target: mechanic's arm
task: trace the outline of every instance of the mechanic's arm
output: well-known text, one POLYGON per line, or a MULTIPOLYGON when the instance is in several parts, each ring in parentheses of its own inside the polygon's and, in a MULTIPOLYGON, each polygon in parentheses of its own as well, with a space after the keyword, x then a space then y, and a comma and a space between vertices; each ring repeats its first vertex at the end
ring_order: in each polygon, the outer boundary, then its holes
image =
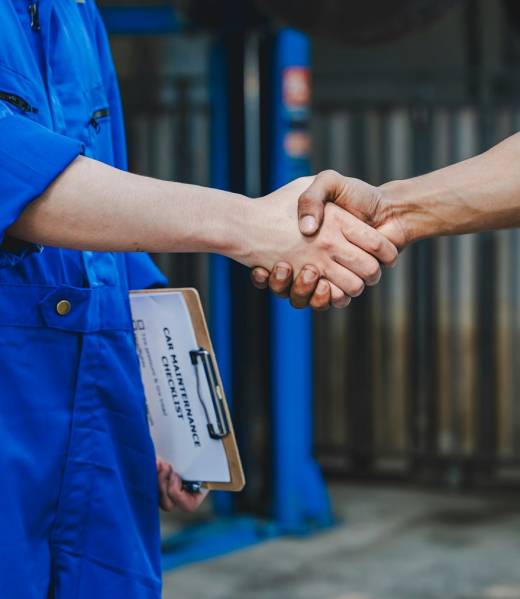
MULTIPOLYGON (((333 202, 386 235, 399 250, 417 240, 434 236, 463 234, 489 230, 520 227, 520 134, 515 134, 481 155, 419 177, 386 183, 380 187, 375 187, 357 179, 345 177, 333 171, 326 171, 317 176, 307 191, 300 197, 299 206, 300 230, 307 235, 313 235, 321 223, 325 202, 333 202)), ((270 287, 281 296, 291 295, 293 303, 302 307, 309 304, 318 309, 324 309, 330 305, 330 294, 325 281, 310 283, 300 273, 293 284, 290 268, 286 277, 276 280, 271 274, 270 287)), ((269 274, 264 268, 253 271, 253 279, 259 287, 267 287, 269 274)))
POLYGON ((384 236, 332 204, 328 206, 324 225, 311 241, 299 233, 297 217, 297 199, 311 182, 312 178, 296 180, 266 197, 248 202, 243 196, 213 189, 158 180, 127 173, 80 155, 63 171, 39 198, 29 203, 8 230, 8 234, 23 241, 57 247, 106 251, 191 252, 217 252, 249 266, 259 265, 271 269, 282 257, 298 272, 309 262, 317 267, 319 276, 324 276, 346 294, 359 296, 365 284, 377 281, 380 274, 378 261, 361 248, 363 244, 382 261, 393 261, 398 251, 384 236))
POLYGON ((64 170, 39 198, 31 202, 8 231, 10 235, 22 240, 43 245, 83 250, 118 251, 180 252, 215 251, 236 255, 244 248, 243 237, 249 234, 241 228, 247 220, 245 216, 249 206, 239 195, 201 187, 168 182, 128 173, 80 155, 64 170))

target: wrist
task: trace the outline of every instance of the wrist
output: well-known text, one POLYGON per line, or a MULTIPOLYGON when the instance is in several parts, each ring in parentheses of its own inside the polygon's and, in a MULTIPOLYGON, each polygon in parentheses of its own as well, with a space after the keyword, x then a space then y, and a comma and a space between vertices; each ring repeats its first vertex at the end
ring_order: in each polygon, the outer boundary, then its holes
POLYGON ((426 238, 451 232, 445 229, 447 222, 440 218, 439 204, 450 204, 449 199, 445 197, 448 193, 446 189, 431 189, 421 177, 409 179, 391 181, 380 186, 386 213, 385 222, 390 221, 399 232, 401 241, 401 247, 426 238))
POLYGON ((299 240, 300 236, 297 219, 296 202, 292 201, 288 202, 286 198, 268 196, 244 202, 244 208, 241 212, 236 239, 230 252, 226 252, 227 256, 244 265, 250 267, 262 266, 270 271, 276 262, 283 256, 289 256, 294 249, 295 237, 299 240))
POLYGON ((213 243, 213 247, 212 252, 220 254, 246 265, 250 263, 253 250, 256 231, 254 226, 255 218, 255 202, 249 198, 245 196, 234 194, 234 199, 227 204, 228 213, 224 225, 224 231, 216 237, 213 243))
POLYGON ((268 252, 272 244, 272 237, 276 228, 268 213, 266 200, 262 198, 246 198, 234 215, 235 225, 233 233, 229 243, 222 253, 228 257, 248 267, 259 266, 265 266, 268 252))
POLYGON ((219 254, 238 260, 250 252, 250 243, 248 235, 252 220, 251 211, 251 201, 245 196, 235 193, 187 184, 158 182, 156 193, 160 201, 160 213, 164 215, 159 224, 153 244, 159 251, 196 252, 205 252, 219 254), (158 193, 167 188, 167 194, 158 193))

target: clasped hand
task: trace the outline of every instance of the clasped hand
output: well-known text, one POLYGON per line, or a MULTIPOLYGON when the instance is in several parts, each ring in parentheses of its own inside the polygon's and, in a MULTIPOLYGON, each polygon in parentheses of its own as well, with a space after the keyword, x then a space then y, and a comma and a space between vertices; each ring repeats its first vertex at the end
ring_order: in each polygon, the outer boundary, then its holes
POLYGON ((269 287, 280 297, 289 297, 294 308, 309 305, 316 309, 324 309, 332 305, 339 308, 344 307, 363 292, 365 286, 375 285, 381 278, 381 265, 394 266, 399 251, 406 243, 404 233, 390 204, 380 190, 362 181, 341 176, 333 171, 326 171, 315 177, 300 178, 256 202, 261 216, 256 221, 266 237, 243 262, 253 267, 252 282, 259 288, 269 287), (298 275, 293 281, 293 273, 298 275))

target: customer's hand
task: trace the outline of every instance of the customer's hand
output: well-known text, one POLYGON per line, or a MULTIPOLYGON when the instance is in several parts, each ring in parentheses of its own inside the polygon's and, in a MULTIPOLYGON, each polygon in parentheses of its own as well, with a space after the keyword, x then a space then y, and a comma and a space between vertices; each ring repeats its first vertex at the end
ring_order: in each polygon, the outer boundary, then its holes
MULTIPOLYGON (((366 224, 363 233, 368 225, 382 234, 398 249, 405 247, 408 242, 408 236, 399 218, 395 204, 385 191, 385 186, 378 188, 358 179, 343 176, 334 171, 324 171, 315 177, 310 185, 300 196, 298 206, 298 215, 300 230, 304 235, 313 236, 319 228, 327 211, 326 202, 332 202, 366 224)), ((252 271, 252 282, 259 288, 270 287, 273 292, 281 297, 289 297, 294 307, 305 307, 309 305, 315 309, 320 310, 328 308, 331 303, 336 307, 343 307, 348 303, 338 298, 328 281, 318 277, 311 281, 307 273, 312 266, 303 271, 298 271, 285 261, 277 264, 271 272, 263 268, 257 268, 252 271), (299 273, 293 282, 293 272, 299 273)), ((372 245, 365 243, 364 248, 378 258, 384 265, 392 266, 398 253, 393 254, 391 259, 382 260, 380 253, 373 250, 379 249, 376 245, 378 238, 372 234, 371 240, 372 245)), ((353 228, 346 231, 347 238, 356 245, 361 231, 354 223, 353 228)))
POLYGON ((366 224, 356 216, 330 203, 323 208, 324 219, 322 227, 312 236, 303 236, 298 228, 298 200, 315 180, 311 177, 296 180, 269 195, 254 202, 256 214, 249 244, 250 253, 239 260, 248 265, 263 267, 263 271, 273 271, 271 278, 272 288, 276 289, 277 281, 285 281, 292 271, 301 273, 301 280, 314 289, 321 278, 331 283, 325 283, 337 305, 346 305, 351 298, 360 295, 366 285, 374 285, 379 281, 381 274, 380 263, 393 264, 397 257, 397 249, 384 235, 366 224))
POLYGON ((198 509, 208 494, 207 490, 203 489, 198 493, 191 493, 182 489, 182 481, 179 475, 173 469, 171 465, 157 458, 158 481, 160 504, 161 508, 165 511, 170 512, 177 508, 185 512, 192 512, 198 509))

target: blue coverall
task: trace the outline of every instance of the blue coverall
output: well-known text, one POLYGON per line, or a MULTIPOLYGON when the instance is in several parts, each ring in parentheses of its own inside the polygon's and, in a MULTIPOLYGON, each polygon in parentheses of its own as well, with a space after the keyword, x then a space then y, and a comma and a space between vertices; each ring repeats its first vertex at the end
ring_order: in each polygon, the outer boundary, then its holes
POLYGON ((129 311, 128 289, 149 287, 166 282, 147 255, 82 252, 24 244, 6 235, 6 230, 80 153, 123 169, 127 166, 120 99, 106 34, 93 0, 0 0, 0 469, 0 599, 100 599, 160 598, 160 558, 157 480, 154 451, 149 434, 129 311))

